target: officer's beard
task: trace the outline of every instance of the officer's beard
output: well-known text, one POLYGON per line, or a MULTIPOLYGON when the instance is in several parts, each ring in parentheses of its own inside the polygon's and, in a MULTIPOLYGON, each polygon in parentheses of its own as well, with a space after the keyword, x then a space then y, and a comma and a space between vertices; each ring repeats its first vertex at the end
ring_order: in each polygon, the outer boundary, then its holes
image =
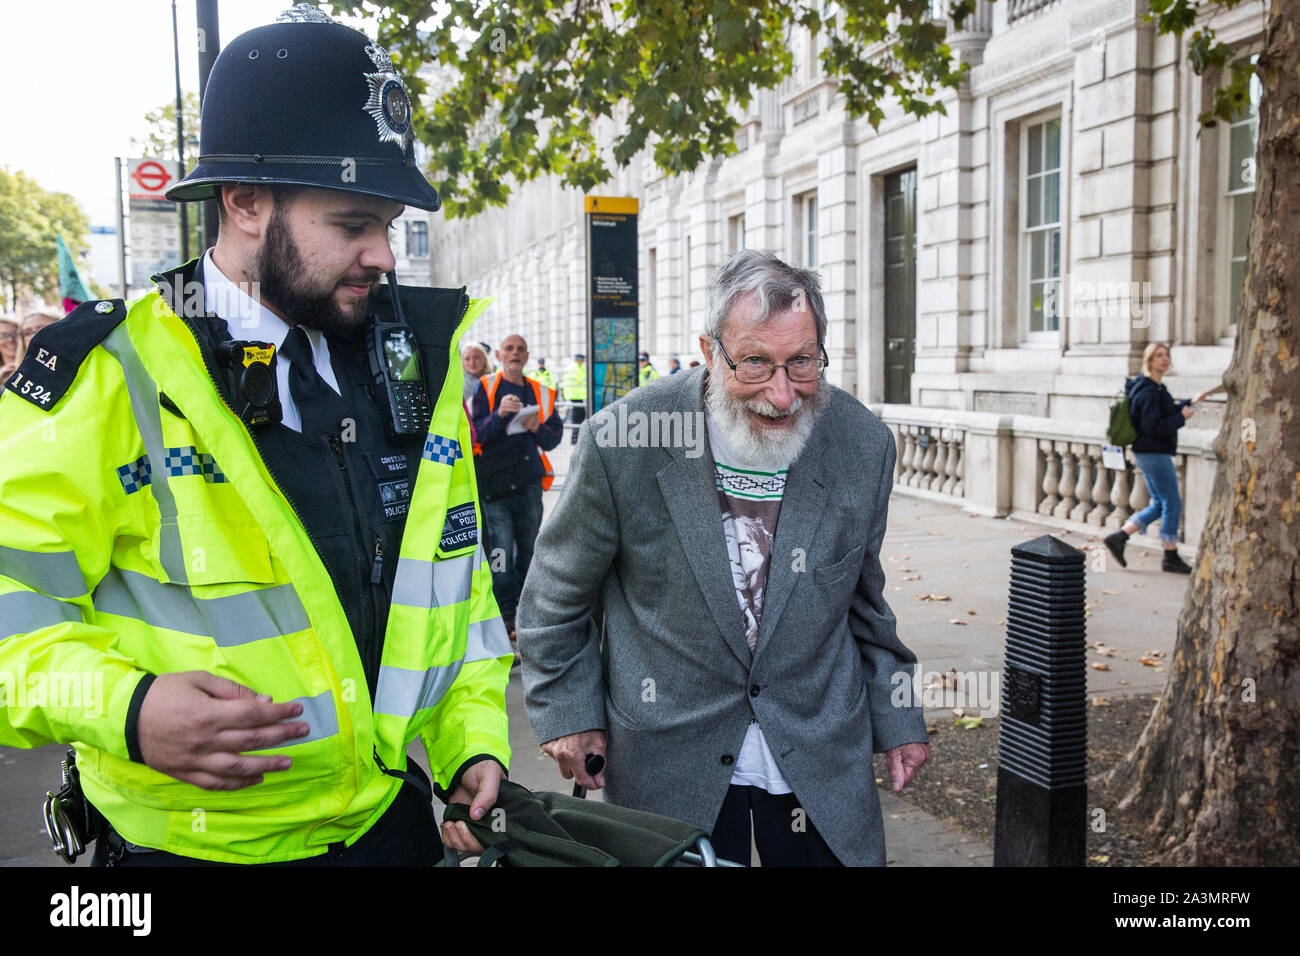
MULTIPOLYGON (((309 281, 305 264, 286 222, 286 204, 277 203, 272 212, 263 244, 255 259, 255 276, 260 285, 260 296, 279 313, 287 323, 316 329, 328 335, 354 340, 361 337, 370 297, 360 299, 348 310, 341 309, 335 297, 339 284, 323 289, 309 281)), ((378 273, 372 273, 360 280, 374 285, 379 279, 378 273)))

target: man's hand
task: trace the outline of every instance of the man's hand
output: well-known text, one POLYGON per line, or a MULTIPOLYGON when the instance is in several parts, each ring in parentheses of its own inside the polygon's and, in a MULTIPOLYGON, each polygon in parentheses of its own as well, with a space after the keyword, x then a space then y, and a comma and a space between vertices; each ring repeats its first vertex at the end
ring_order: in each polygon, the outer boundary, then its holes
POLYGON ((260 783, 264 773, 289 769, 292 762, 288 756, 246 756, 245 752, 268 749, 307 735, 310 726, 305 722, 283 722, 302 714, 302 705, 295 702, 273 703, 271 698, 244 686, 206 672, 194 671, 159 675, 148 690, 140 708, 137 726, 141 755, 147 766, 177 779, 210 790, 234 790, 260 783))
POLYGON ((497 409, 497 414, 503 419, 518 412, 522 408, 522 404, 518 395, 510 394, 503 397, 497 409))
POLYGON ((580 733, 564 736, 542 744, 542 750, 556 760, 558 768, 565 779, 575 779, 577 784, 588 790, 602 789, 605 785, 604 770, 593 776, 586 772, 585 759, 587 754, 598 754, 604 757, 606 752, 606 733, 602 730, 589 730, 580 733))
MULTIPOLYGON (((471 766, 462 776, 459 784, 449 797, 448 803, 469 804, 471 819, 478 821, 497 802, 500 785, 505 776, 503 769, 495 760, 485 760, 471 766)), ((480 855, 485 849, 472 834, 467 825, 461 821, 444 821, 441 831, 444 844, 456 851, 480 855)))
POLYGON ((1194 413, 1194 408, 1190 405, 1185 405, 1181 410, 1184 419, 1190 419, 1194 413))
POLYGON ((894 792, 899 792, 912 780, 917 772, 928 759, 930 752, 930 744, 908 743, 889 750, 886 755, 886 762, 892 779, 894 792))
POLYGON ((539 428, 541 423, 538 413, 532 413, 518 420, 522 427, 531 433, 535 433, 539 428))

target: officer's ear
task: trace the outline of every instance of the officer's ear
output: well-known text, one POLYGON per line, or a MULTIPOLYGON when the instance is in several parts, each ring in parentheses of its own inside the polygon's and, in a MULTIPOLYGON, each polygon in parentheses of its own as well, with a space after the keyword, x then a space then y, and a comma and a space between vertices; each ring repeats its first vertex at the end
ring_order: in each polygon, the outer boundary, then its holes
POLYGON ((222 226, 234 230, 247 238, 256 240, 263 237, 274 203, 271 192, 266 186, 243 183, 223 184, 221 188, 222 226))

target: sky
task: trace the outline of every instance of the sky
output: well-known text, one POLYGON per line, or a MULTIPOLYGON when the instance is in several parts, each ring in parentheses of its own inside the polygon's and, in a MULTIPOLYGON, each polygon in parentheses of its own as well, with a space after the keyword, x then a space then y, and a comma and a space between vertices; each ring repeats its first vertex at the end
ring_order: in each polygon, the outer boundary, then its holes
MULTIPOLYGON (((145 113, 175 100, 175 84, 171 0, 62 0, 51 4, 20 0, 0 0, 0 166, 25 172, 47 190, 73 194, 95 225, 112 225, 115 219, 114 156, 131 157, 131 137, 143 138, 145 113)), ((218 0, 222 44, 248 29, 268 23, 292 4, 292 0, 218 0)), ((194 0, 177 0, 177 33, 181 46, 181 84, 184 91, 198 91, 198 65, 194 0)))

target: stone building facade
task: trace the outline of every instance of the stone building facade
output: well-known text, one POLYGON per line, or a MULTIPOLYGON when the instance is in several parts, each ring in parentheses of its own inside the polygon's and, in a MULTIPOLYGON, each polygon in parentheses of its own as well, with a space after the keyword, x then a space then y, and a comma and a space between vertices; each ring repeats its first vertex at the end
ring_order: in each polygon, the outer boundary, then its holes
MULTIPOLYGON (((738 152, 683 176, 664 178, 648 159, 633 162, 598 192, 639 197, 641 341, 662 371, 669 355, 697 358, 708 281, 726 255, 742 247, 765 249, 821 272, 829 316, 829 378, 873 407, 943 410, 941 421, 955 422, 967 413, 1049 420, 1104 432, 1107 408, 1150 340, 1172 344, 1171 394, 1182 398, 1218 384, 1230 360, 1253 190, 1254 118, 1202 129, 1196 118, 1209 105, 1217 78, 1191 71, 1186 41, 1156 34, 1144 0, 1009 0, 983 3, 949 42, 971 66, 968 82, 945 101, 948 115, 914 119, 892 105, 877 129, 846 114, 834 80, 819 72, 816 37, 795 36, 795 77, 757 96, 737 135, 738 152)), ((473 338, 491 341, 517 331, 559 370, 585 342, 584 252, 581 195, 542 180, 520 188, 510 205, 471 220, 435 224, 432 260, 440 285, 451 276, 501 300, 473 329, 473 338)), ((1218 37, 1242 50, 1261 46, 1264 4, 1252 1, 1228 12, 1210 4, 1218 37)), ((1183 435, 1206 454, 1224 407, 1213 400, 1200 407, 1183 435)), ((997 513, 1013 511, 1010 476, 997 513)), ((1052 463, 1040 461, 1026 488, 1047 474, 1052 463)))

